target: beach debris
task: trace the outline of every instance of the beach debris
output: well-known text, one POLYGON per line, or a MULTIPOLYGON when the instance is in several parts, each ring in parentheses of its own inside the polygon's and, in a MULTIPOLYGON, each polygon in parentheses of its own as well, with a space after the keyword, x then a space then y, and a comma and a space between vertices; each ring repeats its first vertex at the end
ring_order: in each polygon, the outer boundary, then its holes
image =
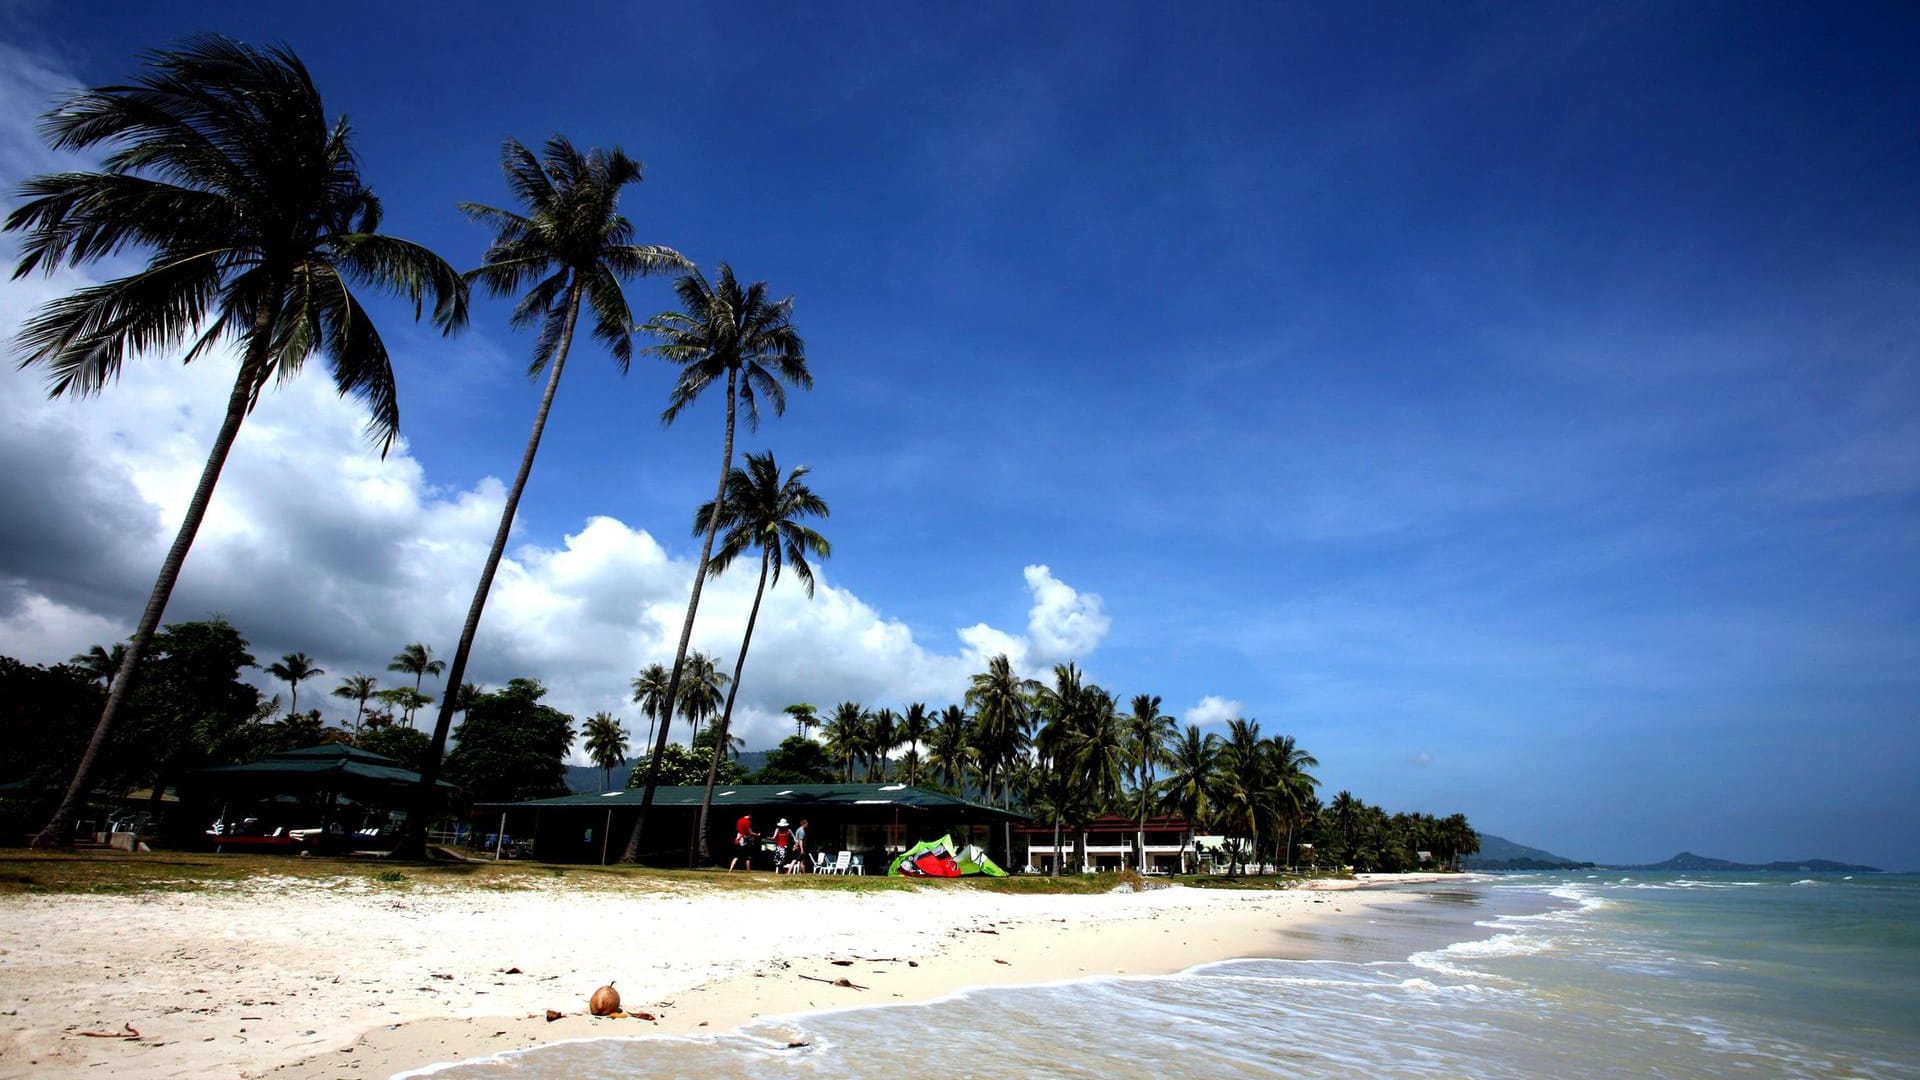
POLYGON ((631 1018, 646 1021, 657 1021, 657 1016, 653 1013, 644 1011, 625 1014, 631 1018))
POLYGON ((431 978, 450 981, 455 977, 450 974, 430 973, 431 978))
POLYGON ((839 966, 843 967, 850 966, 855 962, 852 960, 834 960, 830 963, 835 966, 839 966))
POLYGON ((505 969, 502 973, 508 975, 523 974, 522 969, 516 966, 505 969))
POLYGON ((548 1009, 545 1013, 545 1017, 547 1022, 551 1023, 561 1018, 564 1014, 556 1010, 548 1009))
POLYGON ((867 987, 853 983, 844 977, 836 979, 827 979, 804 975, 800 975, 801 978, 839 987, 861 990, 869 989, 867 987))
POLYGON ((607 1016, 621 1011, 620 996, 612 982, 593 991, 589 1004, 591 1014, 595 1016, 607 1016))
POLYGON ((127 1022, 124 1026, 124 1032, 79 1031, 75 1034, 85 1037, 116 1039, 139 1039, 142 1035, 127 1022))
POLYGON ((810 1047, 812 1045, 810 1041, 802 1040, 796 1040, 787 1042, 786 1049, 793 1049, 810 1047))
POLYGON ((1011 966, 1009 961, 1002 959, 997 958, 993 961, 997 964, 1011 966))

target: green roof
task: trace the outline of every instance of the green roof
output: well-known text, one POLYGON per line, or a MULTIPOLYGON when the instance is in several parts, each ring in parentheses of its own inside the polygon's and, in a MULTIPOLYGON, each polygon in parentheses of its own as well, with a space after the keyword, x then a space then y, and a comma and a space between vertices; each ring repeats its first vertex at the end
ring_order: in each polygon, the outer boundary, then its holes
MULTIPOLYGON (((323 786, 329 782, 343 784, 401 786, 419 784, 419 773, 403 767, 393 758, 337 743, 278 752, 248 764, 211 767, 191 773, 192 778, 211 784, 249 784, 259 786, 297 782, 302 786, 323 786)), ((452 788, 450 784, 439 782, 439 787, 452 788)))
MULTIPOLYGON (((1024 815, 931 790, 899 784, 740 784, 716 787, 712 806, 732 808, 880 807, 886 806, 916 810, 961 810, 1016 820, 1026 820, 1024 815)), ((512 803, 478 803, 476 809, 583 807, 605 808, 639 806, 643 792, 635 788, 602 793, 573 794, 554 798, 512 803)), ((703 785, 661 786, 655 791, 654 806, 699 807, 705 790, 703 785)))

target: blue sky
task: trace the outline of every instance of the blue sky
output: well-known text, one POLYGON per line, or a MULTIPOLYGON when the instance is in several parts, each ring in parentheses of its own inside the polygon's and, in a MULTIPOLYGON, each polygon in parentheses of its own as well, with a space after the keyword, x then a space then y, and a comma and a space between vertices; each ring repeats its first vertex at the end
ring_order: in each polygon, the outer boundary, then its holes
MULTIPOLYGON (((64 166, 33 146, 26 125, 60 87, 125 78, 142 51, 206 29, 295 47, 336 113, 348 113, 390 229, 471 266, 487 239, 452 203, 507 201, 497 162, 502 137, 623 146, 649 169, 623 205, 641 236, 792 294, 819 385, 741 445, 813 467, 836 550, 815 605, 788 594, 742 689, 754 743, 771 743, 787 700, 947 703, 977 658, 1006 644, 1036 670, 1072 658, 1117 694, 1159 693, 1169 712, 1209 722, 1246 714, 1315 751, 1324 783, 1396 809, 1466 812, 1482 829, 1581 858, 1650 861, 1684 848, 1736 858, 1825 856, 1920 867, 1920 577, 1920 304, 1920 18, 1896 5, 1290 9, 1280 5, 924 8, 901 12, 831 6, 718 13, 698 6, 435 8, 9 4, 0 180, 64 166)), ((401 643, 423 638, 449 654, 503 478, 514 467, 537 394, 520 375, 530 344, 489 301, 466 336, 444 343, 387 308, 408 442, 393 460, 363 460, 346 410, 312 376, 260 409, 217 498, 211 552, 190 563, 172 617, 227 611, 266 657, 301 648, 336 673, 377 669, 401 643)), ((719 467, 716 402, 662 430, 667 367, 642 359, 624 380, 586 343, 569 367, 477 659, 484 682, 536 674, 571 711, 623 710, 624 676, 659 656, 696 547, 685 530, 719 467)), ((221 377, 157 358, 98 402, 45 404, 21 373, 6 387, 21 521, 0 537, 0 651, 45 660, 126 632, 175 521, 170 502, 202 452, 221 377), (107 543, 81 567, 36 548, 107 543)), ((734 588, 700 630, 729 659, 743 607, 734 588)), ((8 284, 8 322, 59 283, 8 284)), ((664 280, 629 288, 641 312, 671 306, 664 280)))

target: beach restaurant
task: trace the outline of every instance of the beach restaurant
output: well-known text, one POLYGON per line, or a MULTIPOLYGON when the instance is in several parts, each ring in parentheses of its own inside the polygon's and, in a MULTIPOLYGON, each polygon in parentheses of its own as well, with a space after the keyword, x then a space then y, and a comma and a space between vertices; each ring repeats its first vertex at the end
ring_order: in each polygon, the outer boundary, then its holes
MULTIPOLYGON (((836 783, 828 784, 739 784, 716 787, 708 820, 708 850, 723 866, 732 856, 735 822, 750 815, 756 833, 767 838, 783 818, 795 826, 807 819, 807 845, 811 853, 846 852, 860 856, 866 873, 884 873, 893 855, 921 841, 950 835, 957 844, 975 843, 1000 861, 1013 845, 1013 829, 1029 820, 1023 815, 932 790, 895 783, 836 783)), ((628 789, 511 803, 477 803, 471 814, 474 830, 492 843, 481 845, 504 854, 518 846, 542 861, 605 864, 622 858, 641 803, 642 790, 628 789)), ((640 847, 642 861, 653 865, 685 866, 693 843, 704 786, 658 787, 640 847)), ((770 869, 770 856, 763 854, 755 869, 770 869)))
MULTIPOLYGON (((1065 826, 1059 834, 1059 857, 1062 871, 1088 873, 1136 868, 1147 874, 1190 873, 1200 861, 1191 824, 1178 817, 1148 817, 1144 824, 1144 865, 1136 867, 1136 845, 1143 827, 1137 819, 1108 815, 1092 820, 1081 827, 1065 826)), ((1056 854, 1054 830, 1051 825, 1036 824, 1011 830, 1016 853, 1024 860, 1024 866, 1036 872, 1051 872, 1056 854)))

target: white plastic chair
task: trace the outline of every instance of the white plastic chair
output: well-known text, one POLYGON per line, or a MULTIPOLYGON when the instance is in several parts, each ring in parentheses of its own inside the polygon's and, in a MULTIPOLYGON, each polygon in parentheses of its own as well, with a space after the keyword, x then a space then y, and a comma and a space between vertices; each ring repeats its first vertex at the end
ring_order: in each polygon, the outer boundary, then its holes
POLYGON ((813 872, 817 874, 833 874, 837 872, 836 863, 836 853, 831 851, 820 852, 814 864, 813 872))
POLYGON ((864 856, 860 854, 843 853, 843 859, 851 860, 844 863, 840 872, 864 876, 864 856))

